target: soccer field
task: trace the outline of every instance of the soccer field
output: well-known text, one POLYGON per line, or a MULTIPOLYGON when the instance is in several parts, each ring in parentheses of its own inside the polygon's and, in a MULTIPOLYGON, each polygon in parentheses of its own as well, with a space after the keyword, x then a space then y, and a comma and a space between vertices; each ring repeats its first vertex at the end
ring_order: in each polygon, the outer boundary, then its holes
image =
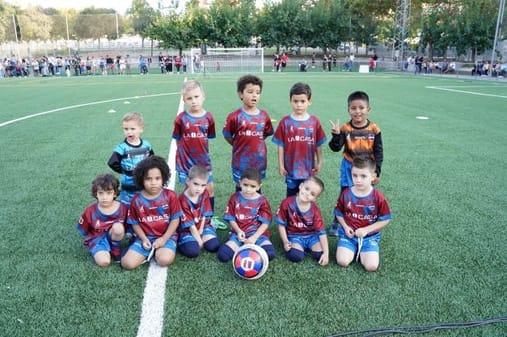
MULTIPOLYGON (((382 73, 373 74, 308 72, 304 73, 263 73, 264 87, 259 106, 269 112, 275 123, 290 112, 289 89, 297 81, 307 82, 313 89, 311 112, 319 117, 330 139, 330 120, 348 121, 346 98, 351 91, 364 90, 370 95, 371 119, 381 127, 384 144, 384 162, 379 187, 388 198, 394 218, 382 234, 380 271, 367 273, 357 264, 342 269, 335 264, 336 238, 330 237, 330 265, 321 268, 309 257, 297 265, 285 259, 275 225, 270 226, 277 254, 264 277, 255 281, 244 281, 235 276, 230 264, 221 264, 213 254, 205 253, 193 260, 178 255, 174 264, 167 268, 161 318, 162 336, 330 336, 351 331, 404 326, 424 326, 442 323, 475 321, 507 316, 507 223, 506 172, 507 116, 507 81, 435 76, 429 77, 382 73)), ((103 270, 94 265, 75 226, 85 207, 94 201, 90 194, 90 183, 97 173, 111 172, 106 163, 114 148, 123 139, 120 120, 125 111, 142 111, 146 122, 143 137, 152 143, 155 153, 167 158, 174 117, 178 109, 183 75, 147 75, 57 78, 17 78, 0 80, 0 140, 3 144, 0 183, 2 187, 0 222, 0 336, 12 337, 99 336, 154 336, 150 329, 140 331, 143 297, 150 266, 144 265, 133 271, 123 271, 117 264, 103 270)), ((235 90, 239 74, 220 74, 196 78, 202 82, 206 93, 205 108, 215 114, 217 138, 210 141, 216 196, 216 215, 222 215, 229 196, 234 190, 230 170, 231 149, 220 134, 227 114, 241 105, 235 90)), ((339 188, 338 182, 341 153, 332 152, 325 143, 323 171, 319 174, 327 186, 318 202, 327 225, 331 223, 339 188)), ((275 145, 268 138, 268 176, 262 188, 274 213, 285 194, 285 182, 278 174, 275 145)), ((507 336, 506 322, 477 327, 433 332, 427 336, 507 336)), ((222 241, 227 232, 219 231, 222 241)))

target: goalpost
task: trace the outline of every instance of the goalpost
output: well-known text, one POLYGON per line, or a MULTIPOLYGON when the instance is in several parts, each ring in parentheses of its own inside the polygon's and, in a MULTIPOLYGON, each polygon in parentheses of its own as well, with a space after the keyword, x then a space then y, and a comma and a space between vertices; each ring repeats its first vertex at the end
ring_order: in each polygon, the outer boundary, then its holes
POLYGON ((198 73, 208 74, 211 73, 231 72, 252 73, 264 72, 264 52, 263 48, 206 48, 204 54, 202 49, 196 48, 191 50, 189 61, 190 65, 189 69, 191 74, 198 73))

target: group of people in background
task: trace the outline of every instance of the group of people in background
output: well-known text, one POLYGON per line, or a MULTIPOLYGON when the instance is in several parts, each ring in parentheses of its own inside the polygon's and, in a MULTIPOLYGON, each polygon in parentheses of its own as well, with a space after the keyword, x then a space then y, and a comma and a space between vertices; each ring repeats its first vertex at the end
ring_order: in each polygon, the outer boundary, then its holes
MULTIPOLYGON (((141 137, 144 127, 143 116, 138 112, 127 113, 121 121, 125 138, 115 149, 108 162, 109 167, 120 176, 121 182, 111 173, 102 174, 93 179, 91 191, 97 201, 86 208, 76 227, 85 238, 84 243, 98 266, 106 266, 117 260, 124 269, 134 269, 153 258, 160 266, 168 266, 174 261, 177 252, 190 258, 196 258, 204 250, 215 253, 220 262, 230 261, 239 247, 247 243, 258 245, 265 250, 270 260, 275 257, 275 246, 271 240, 270 226, 275 222, 285 257, 292 262, 299 262, 309 255, 322 267, 329 263, 328 230, 316 201, 324 189, 324 182, 319 177, 324 161, 322 147, 328 139, 318 117, 308 111, 312 103, 312 91, 308 84, 299 82, 294 84, 289 91, 290 114, 283 117, 274 129, 269 112, 258 107, 264 83, 258 76, 244 75, 237 82, 237 93, 242 105, 228 115, 221 133, 232 148, 231 167, 234 192, 230 196, 225 211, 215 212, 215 186, 208 141, 217 137, 213 114, 204 108, 205 93, 201 84, 195 80, 184 82, 181 95, 186 108, 175 117, 172 138, 177 144, 175 172, 171 172, 165 160, 154 153, 151 143, 141 137), (286 185, 286 195, 274 214, 262 187, 266 174, 268 158, 266 141, 270 136, 276 147, 278 171, 286 185), (165 186, 173 173, 184 188, 180 195, 165 186), (221 224, 230 231, 225 242, 220 242, 217 231, 221 224), (221 221, 216 216, 217 212, 222 214, 221 221)), ((356 260, 369 272, 379 268, 379 245, 382 229, 390 222, 391 214, 386 198, 375 186, 379 182, 383 156, 381 129, 367 118, 371 110, 368 95, 360 90, 349 94, 347 105, 350 121, 341 125, 338 119, 331 123, 331 139, 328 146, 335 152, 343 151, 336 205, 327 210, 334 213, 334 224, 330 233, 338 236, 336 263, 344 268, 356 260)))

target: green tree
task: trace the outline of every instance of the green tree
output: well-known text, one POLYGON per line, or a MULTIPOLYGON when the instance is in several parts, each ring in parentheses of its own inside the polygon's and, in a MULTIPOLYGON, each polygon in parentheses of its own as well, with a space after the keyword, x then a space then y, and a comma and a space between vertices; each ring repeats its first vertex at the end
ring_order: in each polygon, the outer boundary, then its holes
POLYGON ((53 21, 51 17, 43 13, 41 8, 30 7, 24 10, 22 14, 18 15, 19 24, 20 28, 20 36, 18 36, 19 39, 24 41, 39 40, 48 40, 51 38, 51 34, 53 23, 53 21))
POLYGON ((97 8, 91 7, 92 8, 87 8, 78 13, 75 21, 74 30, 77 39, 81 40, 86 39, 94 39, 99 40, 103 38, 112 39, 116 39, 117 35, 116 24, 116 12, 112 9, 97 8))
POLYGON ((149 37, 150 28, 151 28, 158 15, 157 11, 150 6, 146 0, 133 0, 131 6, 127 12, 131 19, 133 31, 141 36, 142 40, 142 47, 144 47, 144 42, 145 38, 149 37))
POLYGON ((212 32, 209 37, 209 42, 225 47, 241 47, 250 45, 255 32, 256 18, 255 14, 256 10, 254 0, 215 0, 210 7, 209 12, 209 16, 211 19, 212 32))

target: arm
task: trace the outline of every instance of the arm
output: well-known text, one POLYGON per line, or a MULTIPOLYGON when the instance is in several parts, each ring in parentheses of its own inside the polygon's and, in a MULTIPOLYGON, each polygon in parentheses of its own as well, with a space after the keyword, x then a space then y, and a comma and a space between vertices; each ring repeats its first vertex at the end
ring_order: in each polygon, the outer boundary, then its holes
POLYGON ((323 161, 323 155, 322 146, 318 146, 316 152, 316 160, 315 164, 314 173, 317 174, 319 173, 322 167, 323 161))
POLYGON ((236 221, 232 220, 229 220, 229 223, 233 232, 235 232, 238 237, 239 241, 244 242, 246 237, 246 236, 243 230, 242 231, 236 221))
POLYGON ((386 226, 390 221, 391 220, 382 220, 374 223, 370 225, 365 227, 359 228, 355 231, 355 236, 361 238, 367 236, 368 234, 378 232, 386 226))
POLYGON ((329 262, 329 248, 327 236, 325 233, 319 236, 319 239, 322 249, 323 252, 320 259, 319 260, 319 264, 322 266, 324 266, 328 264, 329 262))
POLYGON ((287 175, 287 171, 285 170, 284 163, 284 149, 282 146, 278 146, 277 152, 278 156, 278 160, 279 174, 283 176, 285 176, 287 175))
POLYGON ((281 242, 282 242, 283 248, 286 252, 290 250, 291 248, 291 244, 288 239, 287 231, 285 226, 281 225, 278 225, 278 230, 281 242))
POLYGON ((336 218, 338 222, 342 227, 347 237, 351 238, 354 237, 355 233, 353 228, 347 225, 344 218, 339 216, 336 216, 336 218))
POLYGON ((108 161, 108 165, 113 171, 121 174, 122 173, 121 162, 122 156, 117 152, 113 152, 113 153, 108 161))
POLYGON ((132 225, 132 229, 133 229, 136 235, 142 242, 143 248, 146 249, 150 249, 152 245, 151 244, 146 235, 142 229, 140 225, 132 225))
POLYGON ((174 219, 169 222, 168 227, 165 233, 160 237, 155 240, 153 244, 154 248, 156 249, 164 246, 166 243, 174 233, 178 227, 179 225, 180 219, 179 217, 174 219))
POLYGON ((373 152, 374 154, 376 165, 376 171, 375 169, 378 179, 380 176, 382 163, 383 161, 383 146, 381 133, 380 132, 376 135, 375 135, 373 152))
MULTIPOLYGON (((197 229, 195 225, 192 225, 189 229, 190 232, 201 248, 202 248, 203 244, 202 237, 201 239, 202 230, 200 231, 197 229)), ((201 227, 201 228, 202 229, 204 226, 201 227)))
POLYGON ((255 243, 259 238, 268 228, 268 224, 262 223, 258 228, 255 233, 245 240, 245 243, 248 243, 255 244, 255 243))

